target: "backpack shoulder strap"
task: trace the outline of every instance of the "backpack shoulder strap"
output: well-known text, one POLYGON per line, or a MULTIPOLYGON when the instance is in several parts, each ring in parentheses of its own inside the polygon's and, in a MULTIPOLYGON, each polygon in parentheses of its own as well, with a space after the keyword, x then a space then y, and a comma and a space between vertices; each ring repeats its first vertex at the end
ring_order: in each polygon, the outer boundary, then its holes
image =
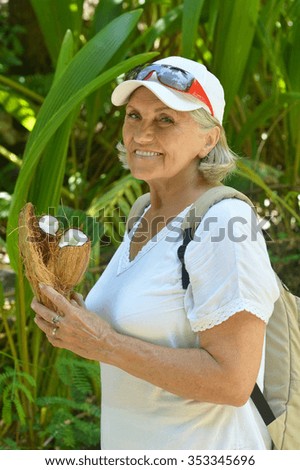
POLYGON ((229 199, 234 198, 239 199, 245 202, 254 208, 254 206, 252 202, 246 195, 231 187, 220 184, 208 190, 195 201, 186 215, 182 225, 182 229, 191 228, 192 237, 196 230, 202 219, 208 210, 215 204, 219 202, 224 199, 229 199))
POLYGON ((177 253, 182 265, 182 285, 185 290, 188 286, 189 282, 189 275, 185 267, 184 256, 187 245, 193 238, 196 230, 207 211, 215 204, 224 199, 236 198, 244 201, 252 207, 254 207, 252 202, 247 196, 233 188, 221 184, 208 190, 195 201, 186 215, 181 226, 183 233, 183 243, 178 249, 177 253))
POLYGON ((129 213, 127 220, 126 227, 127 233, 130 233, 135 223, 140 217, 143 213, 146 207, 150 205, 150 193, 145 193, 136 200, 133 205, 129 213))

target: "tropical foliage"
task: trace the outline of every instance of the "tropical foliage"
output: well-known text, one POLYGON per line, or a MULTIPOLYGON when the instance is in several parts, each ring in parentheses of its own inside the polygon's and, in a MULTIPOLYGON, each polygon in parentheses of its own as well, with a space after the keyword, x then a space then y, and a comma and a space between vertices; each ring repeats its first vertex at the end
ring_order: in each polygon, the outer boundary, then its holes
POLYGON ((101 273, 124 233, 124 221, 134 200, 146 189, 141 181, 134 180, 118 163, 115 146, 121 137, 122 111, 114 109, 110 102, 110 95, 115 82, 124 72, 157 56, 181 55, 201 61, 220 78, 225 90, 227 105, 224 125, 230 145, 241 157, 237 171, 229 183, 250 195, 255 201, 262 216, 271 219, 269 232, 273 240, 270 250, 271 256, 283 266, 299 265, 299 255, 295 248, 299 242, 300 92, 300 65, 298 47, 300 40, 300 0, 132 0, 29 0, 49 56, 49 67, 46 73, 19 73, 17 68, 26 62, 21 38, 31 33, 21 23, 10 26, 9 3, 0 1, 0 88, 0 162, 1 170, 0 217, 0 246, 5 270, 11 270, 15 278, 15 286, 10 290, 4 283, 0 294, 0 369, 0 440, 2 448, 99 448, 99 415, 100 389, 97 364, 81 360, 64 351, 55 350, 46 343, 34 324, 30 305, 32 293, 24 276, 18 252, 17 215, 27 200, 33 202, 38 213, 52 212, 85 228, 94 243, 89 270, 79 289, 85 294, 101 273), (279 261, 278 256, 285 246, 291 249, 279 261))

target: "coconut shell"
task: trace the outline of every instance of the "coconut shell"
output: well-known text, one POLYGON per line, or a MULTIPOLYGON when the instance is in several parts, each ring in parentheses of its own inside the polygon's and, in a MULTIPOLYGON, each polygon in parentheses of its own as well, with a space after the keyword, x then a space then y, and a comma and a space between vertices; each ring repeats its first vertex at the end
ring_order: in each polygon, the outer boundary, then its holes
POLYGON ((27 203, 19 214, 19 248, 25 271, 25 274, 37 299, 46 306, 55 311, 56 309, 53 304, 44 296, 39 287, 40 283, 51 286, 66 297, 69 297, 72 290, 81 280, 88 266, 91 246, 89 240, 83 246, 67 246, 63 248, 59 247, 60 234, 52 235, 45 233, 39 226, 38 219, 35 214, 33 204, 27 203))
POLYGON ((27 203, 19 214, 19 249, 25 270, 25 274, 37 299, 47 306, 53 309, 53 306, 48 299, 44 297, 39 288, 39 283, 43 283, 52 286, 55 284, 55 277, 53 273, 47 269, 47 263, 49 259, 49 253, 47 239, 47 235, 39 229, 38 220, 35 215, 33 206, 31 203, 27 203))
POLYGON ((63 285, 68 291, 72 290, 73 286, 77 285, 82 279, 89 263, 91 243, 89 241, 81 246, 65 246, 59 249, 56 260, 55 273, 57 278, 63 280, 63 285))

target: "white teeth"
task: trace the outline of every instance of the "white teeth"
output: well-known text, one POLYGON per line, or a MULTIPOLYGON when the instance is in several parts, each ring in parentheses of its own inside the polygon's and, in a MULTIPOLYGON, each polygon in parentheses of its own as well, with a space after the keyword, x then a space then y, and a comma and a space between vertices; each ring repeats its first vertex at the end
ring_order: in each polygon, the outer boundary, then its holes
POLYGON ((158 152, 154 152, 146 151, 136 150, 135 153, 137 156, 146 157, 152 157, 162 155, 158 152))

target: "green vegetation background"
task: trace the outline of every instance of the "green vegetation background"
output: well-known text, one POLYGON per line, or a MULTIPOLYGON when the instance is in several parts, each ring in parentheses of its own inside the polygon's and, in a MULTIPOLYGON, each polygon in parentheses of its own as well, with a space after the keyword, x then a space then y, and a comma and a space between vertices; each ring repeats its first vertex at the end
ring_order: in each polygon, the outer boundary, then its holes
POLYGON ((32 293, 24 276, 18 252, 17 224, 19 211, 28 200, 34 203, 38 214, 49 212, 58 215, 65 225, 71 222, 86 230, 93 242, 90 265, 84 280, 78 289, 85 295, 100 275, 124 234, 124 223, 132 202, 147 189, 142 182, 133 179, 119 164, 115 147, 121 136, 122 112, 111 106, 110 95, 118 77, 131 68, 157 57, 180 55, 202 62, 219 77, 225 89, 227 106, 224 123, 230 146, 241 156, 236 173, 227 183, 251 196, 268 227, 269 251, 276 270, 292 291, 299 294, 299 257, 300 73, 300 0, 294 0, 88 0, 0 0, 0 315, 0 449, 98 449, 100 440, 99 426, 101 390, 98 365, 49 346, 35 326, 30 305, 32 293))

